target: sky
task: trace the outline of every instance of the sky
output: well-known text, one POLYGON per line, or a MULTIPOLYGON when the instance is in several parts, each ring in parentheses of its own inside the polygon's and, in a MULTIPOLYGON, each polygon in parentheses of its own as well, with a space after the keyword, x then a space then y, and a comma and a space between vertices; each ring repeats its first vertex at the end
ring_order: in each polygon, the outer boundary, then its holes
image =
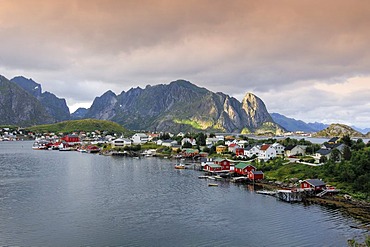
POLYGON ((222 92, 241 100, 247 92, 252 92, 264 101, 269 112, 275 112, 307 122, 338 123, 353 125, 361 128, 370 127, 370 1, 364 0, 266 0, 262 1, 252 0, 97 0, 0 0, 0 74, 10 79, 16 76, 31 78, 42 85, 43 91, 49 91, 61 98, 65 98, 72 113, 79 106, 90 107, 94 99, 110 89, 117 94, 139 86, 143 88, 147 85, 167 84, 178 79, 184 79, 215 92, 222 92))

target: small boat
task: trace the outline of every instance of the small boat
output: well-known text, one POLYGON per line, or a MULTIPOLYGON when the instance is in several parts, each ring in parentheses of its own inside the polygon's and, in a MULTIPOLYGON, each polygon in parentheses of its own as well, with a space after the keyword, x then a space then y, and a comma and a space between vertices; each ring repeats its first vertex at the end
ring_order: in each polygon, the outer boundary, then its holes
POLYGON ((208 178, 208 176, 198 176, 199 179, 204 179, 208 178))
POLYGON ((223 179, 222 178, 222 177, 218 175, 217 175, 213 177, 217 180, 223 179))
POLYGON ((213 186, 216 187, 219 185, 215 183, 209 183, 208 186, 211 187, 213 186))
POLYGON ((175 165, 175 169, 186 169, 185 165, 183 164, 177 164, 179 165, 175 165))

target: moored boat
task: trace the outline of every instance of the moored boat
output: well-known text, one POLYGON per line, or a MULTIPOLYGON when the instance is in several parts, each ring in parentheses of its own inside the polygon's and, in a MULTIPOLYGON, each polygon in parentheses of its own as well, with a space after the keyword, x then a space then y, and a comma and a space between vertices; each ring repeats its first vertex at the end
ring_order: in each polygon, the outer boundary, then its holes
POLYGON ((186 169, 185 165, 183 164, 177 164, 176 166, 175 164, 175 169, 186 169))

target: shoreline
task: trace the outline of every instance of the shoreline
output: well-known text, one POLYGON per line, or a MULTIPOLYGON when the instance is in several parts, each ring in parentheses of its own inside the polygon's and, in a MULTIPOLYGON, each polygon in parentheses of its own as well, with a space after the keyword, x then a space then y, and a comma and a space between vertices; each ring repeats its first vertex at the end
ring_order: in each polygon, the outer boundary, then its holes
MULTIPOLYGON (((307 205, 313 204, 317 204, 323 206, 330 207, 334 207, 340 209, 343 213, 348 215, 360 221, 361 225, 357 228, 365 229, 370 231, 370 203, 364 201, 356 200, 348 200, 341 196, 337 195, 335 196, 328 196, 320 198, 321 197, 309 197, 305 199, 302 203, 309 204, 307 205)), ((270 190, 285 189, 280 186, 263 182, 257 182, 254 184, 270 190)))

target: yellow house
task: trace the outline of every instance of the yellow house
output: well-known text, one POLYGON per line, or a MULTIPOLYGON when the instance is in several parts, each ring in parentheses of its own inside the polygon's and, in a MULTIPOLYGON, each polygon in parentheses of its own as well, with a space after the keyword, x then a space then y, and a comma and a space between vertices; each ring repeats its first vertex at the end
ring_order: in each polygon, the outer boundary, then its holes
POLYGON ((219 154, 220 154, 227 151, 227 147, 222 145, 220 145, 216 147, 216 153, 219 154))

